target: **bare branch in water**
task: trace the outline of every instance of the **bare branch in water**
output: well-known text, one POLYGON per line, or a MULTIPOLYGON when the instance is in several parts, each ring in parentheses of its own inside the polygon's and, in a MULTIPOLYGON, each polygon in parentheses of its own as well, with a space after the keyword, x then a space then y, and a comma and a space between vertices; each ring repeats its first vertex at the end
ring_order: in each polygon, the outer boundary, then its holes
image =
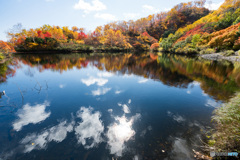
POLYGON ((37 83, 34 88, 39 91, 38 93, 40 93, 42 88, 42 87, 38 81, 39 80, 35 79, 37 83), (38 85, 40 89, 37 89, 36 86, 37 85, 38 85))
POLYGON ((24 98, 23 94, 21 90, 17 84, 18 83, 14 83, 17 87, 20 93, 21 93, 22 99, 22 103, 23 105, 24 98))

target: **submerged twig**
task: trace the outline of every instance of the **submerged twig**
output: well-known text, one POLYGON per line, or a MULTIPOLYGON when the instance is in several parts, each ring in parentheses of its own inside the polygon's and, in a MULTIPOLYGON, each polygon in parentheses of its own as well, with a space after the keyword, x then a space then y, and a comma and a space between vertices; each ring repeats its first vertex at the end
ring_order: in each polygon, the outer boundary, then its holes
POLYGON ((23 104, 24 98, 23 94, 21 90, 17 84, 16 82, 15 84, 17 87, 22 97, 22 106, 23 104))
POLYGON ((37 83, 34 88, 39 91, 38 93, 40 93, 42 88, 42 87, 38 81, 36 80, 38 79, 35 79, 37 83), (37 85, 38 85, 40 89, 37 89, 36 86, 37 85))
POLYGON ((20 91, 22 98, 23 100, 24 98, 24 97, 20 88, 18 87, 19 92, 20 91))

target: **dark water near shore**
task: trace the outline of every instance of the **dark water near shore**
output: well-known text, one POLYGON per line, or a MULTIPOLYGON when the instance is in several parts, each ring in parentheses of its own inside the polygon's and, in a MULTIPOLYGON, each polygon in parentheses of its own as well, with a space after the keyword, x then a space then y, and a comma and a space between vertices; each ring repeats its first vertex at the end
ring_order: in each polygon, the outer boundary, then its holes
POLYGON ((5 90, 6 95, 1 95, 0 100, 0 159, 64 159, 75 160, 73 159, 93 160, 132 159, 136 160, 147 159, 193 159, 192 149, 200 151, 200 147, 205 139, 204 135, 211 125, 211 118, 213 110, 223 102, 234 96, 235 92, 240 90, 240 65, 227 62, 217 62, 207 61, 197 58, 191 58, 173 55, 155 55, 151 53, 143 55, 123 54, 84 55, 76 54, 61 55, 57 54, 51 55, 15 55, 12 60, 0 65, 0 91, 5 90))

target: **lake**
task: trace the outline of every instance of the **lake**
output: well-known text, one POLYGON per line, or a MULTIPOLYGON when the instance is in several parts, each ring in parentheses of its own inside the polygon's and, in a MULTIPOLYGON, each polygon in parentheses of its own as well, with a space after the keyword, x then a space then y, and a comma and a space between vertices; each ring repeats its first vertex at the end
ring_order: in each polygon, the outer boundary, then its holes
POLYGON ((224 61, 220 62, 207 61, 196 57, 189 57, 166 54, 158 54, 148 53, 139 55, 131 54, 62 54, 44 55, 20 54, 14 55, 12 59, 0 65, 0 91, 5 91, 5 95, 1 94, 0 101, 0 159, 17 159, 30 160, 35 159, 102 160, 125 159, 129 160, 162 159, 194 159, 192 149, 200 151, 203 144, 207 140, 206 135, 212 125, 211 120, 212 112, 224 102, 228 101, 240 88, 240 65, 224 61))

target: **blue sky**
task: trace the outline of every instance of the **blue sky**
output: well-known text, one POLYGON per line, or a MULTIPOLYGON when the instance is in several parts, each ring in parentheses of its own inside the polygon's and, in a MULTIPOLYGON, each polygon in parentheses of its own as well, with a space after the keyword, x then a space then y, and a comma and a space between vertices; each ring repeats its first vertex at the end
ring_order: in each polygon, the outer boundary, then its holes
MULTIPOLYGON (((172 8, 173 6, 182 2, 187 2, 192 0, 147 0, 149 1, 143 0, 0 0, 0 13, 1 17, 0 34, 0 40, 7 40, 6 33, 12 26, 18 23, 22 23, 23 28, 27 29, 39 27, 45 24, 56 25, 61 26, 67 26, 71 27, 73 26, 82 27, 88 30, 94 30, 96 26, 102 25, 115 20, 128 20, 133 19, 135 20, 139 18, 148 16, 149 14, 153 14, 162 11, 166 11, 172 8)), ((217 8, 224 0, 212 0, 211 8, 213 9, 217 8)))

